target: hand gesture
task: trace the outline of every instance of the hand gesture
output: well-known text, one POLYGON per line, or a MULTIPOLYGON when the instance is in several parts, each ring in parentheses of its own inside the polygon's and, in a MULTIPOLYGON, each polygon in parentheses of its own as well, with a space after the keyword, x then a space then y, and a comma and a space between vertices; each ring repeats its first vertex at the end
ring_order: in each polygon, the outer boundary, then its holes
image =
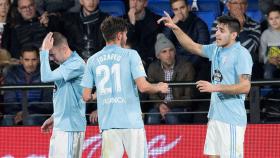
POLYGON ((238 20, 240 23, 242 29, 245 22, 245 20, 244 11, 243 13, 242 9, 238 8, 240 9, 236 8, 233 8, 233 10, 232 8, 230 12, 231 16, 232 16, 238 20))
POLYGON ((196 86, 199 90, 201 92, 215 92, 215 85, 214 85, 207 81, 203 81, 201 80, 195 83, 198 85, 196 86))
POLYGON ((98 122, 98 117, 97 110, 94 111, 93 110, 89 117, 90 122, 93 123, 93 124, 98 122))
POLYGON ((157 85, 160 92, 163 93, 167 93, 168 91, 168 84, 167 83, 159 82, 157 85))
POLYGON ((41 127, 41 132, 44 133, 50 133, 52 131, 54 120, 53 122, 53 117, 48 118, 46 121, 45 121, 41 127))
POLYGON ((49 32, 45 37, 42 44, 41 49, 44 50, 49 51, 53 46, 53 44, 54 40, 52 36, 54 34, 51 32, 49 32))
POLYGON ((177 29, 178 27, 173 21, 169 14, 165 11, 164 10, 164 14, 167 16, 160 18, 157 22, 157 23, 164 22, 164 25, 168 27, 169 28, 173 29, 177 29))
POLYGON ((19 112, 17 112, 15 117, 14 118, 14 123, 17 124, 18 124, 23 121, 23 112, 21 111, 19 112))
POLYGON ((130 8, 128 13, 128 17, 131 24, 135 25, 136 21, 136 16, 135 15, 136 9, 134 8, 130 8))
POLYGON ((49 19, 48 16, 48 12, 45 12, 38 18, 41 24, 46 27, 48 26, 49 19))
POLYGON ((159 111, 162 117, 162 119, 165 119, 165 116, 170 110, 167 106, 166 104, 162 103, 159 105, 159 111))

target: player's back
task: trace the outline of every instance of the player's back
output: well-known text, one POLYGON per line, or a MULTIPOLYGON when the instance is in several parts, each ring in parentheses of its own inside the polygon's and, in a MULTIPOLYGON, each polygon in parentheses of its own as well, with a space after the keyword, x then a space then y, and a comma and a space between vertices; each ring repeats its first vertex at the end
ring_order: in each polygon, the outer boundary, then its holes
POLYGON ((111 45, 103 48, 100 52, 96 53, 90 61, 93 65, 92 70, 96 87, 97 87, 97 96, 98 110, 99 122, 101 129, 118 128, 143 128, 143 123, 141 115, 141 111, 138 94, 138 91, 134 80, 139 77, 143 77, 146 76, 141 60, 137 52, 133 50, 129 49, 124 49, 117 45, 111 45))

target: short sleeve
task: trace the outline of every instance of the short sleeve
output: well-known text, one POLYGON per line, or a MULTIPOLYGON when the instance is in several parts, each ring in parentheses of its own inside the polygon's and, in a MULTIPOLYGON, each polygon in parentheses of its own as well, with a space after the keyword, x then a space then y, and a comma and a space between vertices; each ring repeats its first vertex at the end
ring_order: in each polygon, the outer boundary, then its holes
POLYGON ((146 77, 146 75, 144 67, 141 59, 139 55, 136 51, 132 51, 130 54, 130 67, 132 74, 134 80, 140 77, 146 77))
POLYGON ((237 55, 239 55, 236 60, 236 71, 238 75, 247 74, 251 75, 252 73, 252 69, 253 63, 252 58, 250 54, 247 50, 244 49, 244 51, 242 51, 237 55))
POLYGON ((210 44, 208 45, 203 45, 202 48, 202 52, 204 57, 207 57, 211 62, 212 60, 213 54, 215 53, 217 49, 217 45, 215 44, 210 44))
POLYGON ((81 81, 81 86, 87 88, 93 88, 94 84, 94 72, 92 68, 93 67, 93 63, 92 61, 94 60, 89 59, 86 66, 84 75, 83 76, 82 83, 81 81))

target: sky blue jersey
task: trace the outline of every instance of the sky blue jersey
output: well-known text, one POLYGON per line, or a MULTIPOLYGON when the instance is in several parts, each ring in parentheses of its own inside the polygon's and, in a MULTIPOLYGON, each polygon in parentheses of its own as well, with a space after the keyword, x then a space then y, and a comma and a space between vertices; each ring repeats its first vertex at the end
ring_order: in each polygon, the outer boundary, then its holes
MULTIPOLYGON (((208 58, 212 62, 211 69, 211 83, 216 84, 230 85, 239 83, 239 79, 240 75, 245 74, 251 75, 252 71, 252 66, 253 64, 251 56, 247 49, 241 46, 239 42, 234 43, 234 44, 227 48, 218 47, 216 44, 203 45, 203 50, 204 56, 208 58)), ((211 95, 211 100, 210 107, 208 115, 209 118, 221 121, 227 123, 235 125, 244 126, 247 124, 247 120, 246 111, 244 103, 245 98, 245 94, 240 94, 234 95, 226 94, 218 92, 213 92, 211 95)))
POLYGON ((53 101, 54 111, 53 115, 54 121, 54 126, 53 131, 85 131, 86 126, 85 109, 85 104, 82 98, 82 88, 80 85, 84 72, 85 67, 85 63, 81 57, 75 52, 72 52, 71 56, 57 68, 52 72, 49 63, 49 53, 46 51, 40 51, 41 73, 41 80, 44 82, 53 82, 54 80, 55 86, 53 97, 53 101))
POLYGON ((101 130, 116 128, 142 128, 144 127, 142 118, 141 113, 140 102, 136 85, 135 80, 140 77, 147 77, 140 57, 135 50, 122 48, 117 45, 110 45, 105 47, 100 51, 88 59, 85 74, 81 84, 82 86, 87 88, 91 88, 95 85, 97 89, 97 99, 98 119, 99 125, 101 130))

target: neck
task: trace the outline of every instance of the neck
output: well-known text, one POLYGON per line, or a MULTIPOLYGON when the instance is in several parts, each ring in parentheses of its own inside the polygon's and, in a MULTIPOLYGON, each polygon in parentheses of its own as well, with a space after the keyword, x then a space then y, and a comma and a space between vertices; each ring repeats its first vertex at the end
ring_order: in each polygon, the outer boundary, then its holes
POLYGON ((145 9, 143 9, 140 13, 136 14, 136 20, 140 20, 144 19, 146 12, 145 14, 145 9))
POLYGON ((168 70, 172 69, 172 68, 174 64, 175 63, 169 64, 167 64, 161 63, 164 70, 168 70))
POLYGON ((232 46, 232 45, 236 43, 235 39, 234 41, 232 41, 226 45, 222 47, 224 48, 228 48, 232 46))
POLYGON ((106 46, 115 45, 121 46, 121 42, 117 40, 112 40, 114 41, 110 41, 106 42, 106 46))
POLYGON ((6 16, 0 16, 0 22, 6 22, 6 16))
POLYGON ((85 17, 95 13, 97 12, 97 9, 91 12, 87 10, 84 8, 82 10, 85 17))

